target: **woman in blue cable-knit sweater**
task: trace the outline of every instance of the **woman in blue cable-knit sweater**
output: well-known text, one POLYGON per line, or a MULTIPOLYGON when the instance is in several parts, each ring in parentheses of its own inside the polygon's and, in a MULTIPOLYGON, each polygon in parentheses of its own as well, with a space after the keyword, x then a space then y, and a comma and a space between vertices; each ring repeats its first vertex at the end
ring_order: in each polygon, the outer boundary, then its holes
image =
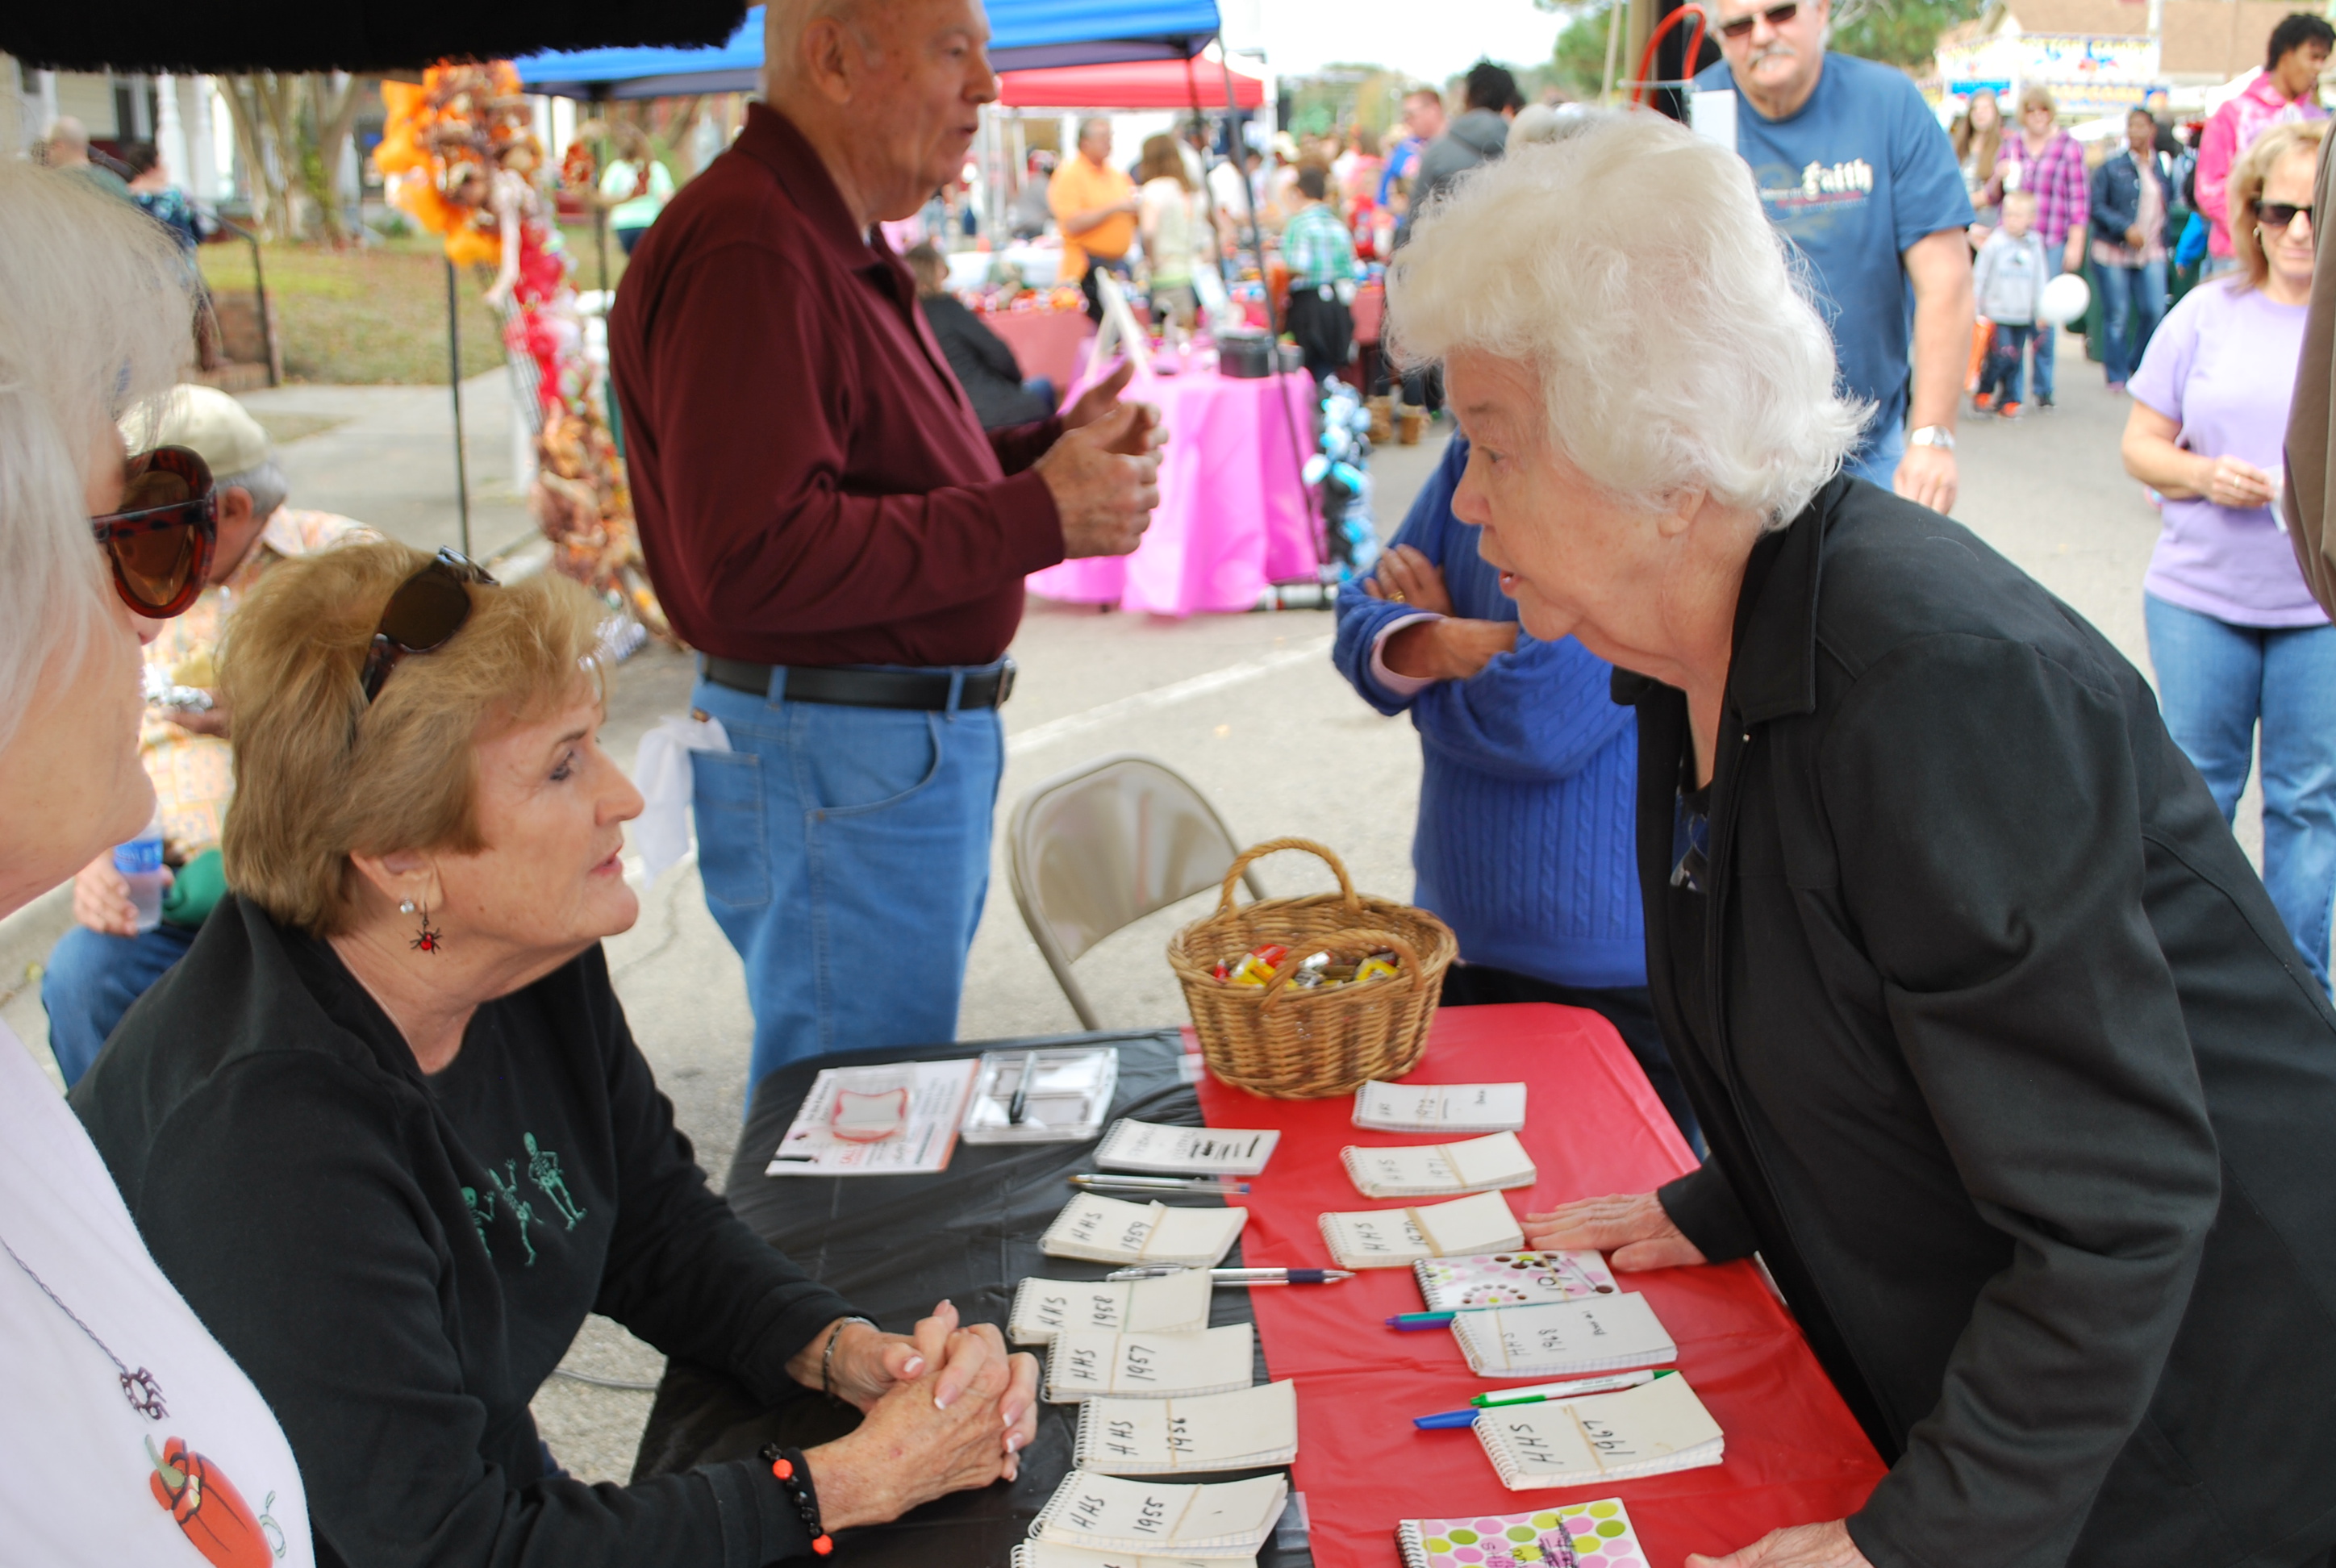
POLYGON ((1638 756, 1634 711, 1611 701, 1611 667, 1572 638, 1543 643, 1517 626, 1517 610, 1449 505, 1470 456, 1466 439, 1454 438, 1440 466, 1419 493, 1375 577, 1341 589, 1334 659, 1340 672, 1383 714, 1409 709, 1423 743, 1424 765, 1415 848, 1416 901, 1455 928, 1462 959, 1446 972, 1443 1005, 1544 1001, 1592 1008, 1613 1023, 1692 1146, 1701 1147, 1696 1125, 1649 1003, 1634 840, 1638 756))

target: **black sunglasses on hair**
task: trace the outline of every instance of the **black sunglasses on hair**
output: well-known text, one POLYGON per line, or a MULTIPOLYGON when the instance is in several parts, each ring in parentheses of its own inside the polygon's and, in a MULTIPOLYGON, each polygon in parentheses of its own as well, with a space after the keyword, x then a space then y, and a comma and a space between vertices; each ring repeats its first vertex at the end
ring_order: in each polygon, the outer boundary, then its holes
POLYGON ((2282 202, 2264 202, 2259 200, 2253 204, 2254 212, 2262 226, 2275 231, 2285 231, 2299 214, 2310 220, 2315 216, 2313 204, 2296 204, 2282 202))
POLYGON ((108 558, 118 595, 131 610, 146 618, 168 619, 183 612, 201 591, 217 541, 217 495, 212 475, 203 459, 190 448, 163 445, 131 459, 127 468, 121 510, 91 519, 92 533, 108 558))
POLYGON ((473 609, 467 585, 499 586, 485 570, 453 550, 442 548, 433 560, 399 587, 386 604, 362 672, 361 684, 366 703, 370 706, 398 663, 408 654, 428 654, 445 645, 466 623, 473 609))
POLYGON ((1775 5, 1755 13, 1748 13, 1719 24, 1717 30, 1722 36, 1730 40, 1742 40, 1752 33, 1757 20, 1765 19, 1772 29, 1779 29, 1793 20, 1799 10, 1798 0, 1785 0, 1785 3, 1775 5))

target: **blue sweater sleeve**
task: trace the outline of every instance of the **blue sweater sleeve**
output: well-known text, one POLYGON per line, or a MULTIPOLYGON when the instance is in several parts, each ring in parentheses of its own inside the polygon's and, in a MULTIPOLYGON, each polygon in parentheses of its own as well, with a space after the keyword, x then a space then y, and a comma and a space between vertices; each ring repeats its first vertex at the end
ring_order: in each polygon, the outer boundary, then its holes
MULTIPOLYGON (((1519 628, 1515 650, 1496 657, 1474 678, 1436 683, 1407 701, 1386 690, 1369 673, 1372 647, 1382 628, 1413 610, 1370 598, 1352 582, 1340 591, 1335 659, 1341 672, 1379 712, 1392 714, 1408 706, 1425 744, 1456 762, 1492 776, 1523 782, 1555 782, 1571 776, 1631 723, 1633 711, 1612 704, 1610 693, 1611 667, 1571 638, 1543 642, 1519 628)), ((1515 620, 1515 605, 1499 591, 1497 574, 1476 555, 1474 538, 1452 513, 1450 502, 1467 461, 1468 443, 1455 436, 1438 469, 1417 496, 1394 542, 1411 544, 1441 567, 1457 614, 1473 618, 1515 620)))

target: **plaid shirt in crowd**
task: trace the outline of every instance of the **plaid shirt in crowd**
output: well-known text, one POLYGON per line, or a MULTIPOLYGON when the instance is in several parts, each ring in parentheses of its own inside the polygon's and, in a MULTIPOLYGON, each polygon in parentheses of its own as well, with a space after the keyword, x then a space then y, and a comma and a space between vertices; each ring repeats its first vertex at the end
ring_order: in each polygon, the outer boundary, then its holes
POLYGON ((1335 211, 1325 203, 1312 202, 1289 219, 1282 238, 1282 253, 1290 272, 1291 288, 1318 287, 1327 283, 1360 278, 1364 275, 1355 252, 1352 238, 1335 211))
POLYGON ((2054 252, 2063 246, 2070 231, 2087 225, 2088 218, 2088 177, 2080 143, 2065 131, 2058 131, 2040 154, 2030 154, 2022 137, 2015 133, 2005 138, 1999 154, 1997 172, 2003 191, 2018 189, 2032 191, 2038 200, 2035 230, 2054 252))

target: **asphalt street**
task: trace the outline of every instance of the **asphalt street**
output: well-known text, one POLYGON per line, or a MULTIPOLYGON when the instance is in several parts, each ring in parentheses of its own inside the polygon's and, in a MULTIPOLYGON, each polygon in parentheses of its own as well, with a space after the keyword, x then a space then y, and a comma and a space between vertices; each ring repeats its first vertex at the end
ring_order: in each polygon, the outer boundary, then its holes
MULTIPOLYGON (((1309 610, 1159 620, 1033 601, 1013 648, 1022 677, 1005 715, 1010 753, 997 821, 1036 783, 1102 755, 1134 751, 1163 759, 1196 782, 1244 842, 1299 833, 1337 848, 1363 890, 1400 899, 1410 895, 1409 844, 1418 778, 1418 745, 1406 721, 1383 719, 1363 705, 1329 666, 1329 615, 1309 610)), ((2159 524, 2140 487, 2124 475, 2116 452, 2127 403, 2109 396, 2075 339, 2062 346, 2060 408, 2011 424, 1966 416, 1961 437, 1961 497, 1954 514, 2098 625, 2146 672, 2139 586, 2159 524)), ((739 963, 707 916, 693 867, 684 863, 645 890, 638 925, 608 943, 617 982, 634 1029, 709 1172, 725 1169, 742 1117, 749 1020, 739 963)), ((453 467, 443 391, 405 388, 291 388, 254 397, 282 444, 295 504, 330 507, 424 546, 453 541, 453 467)), ((1077 1023, 1026 931, 995 861, 991 893, 974 946, 959 1029, 968 1040, 1074 1029, 1077 1023)), ((1168 934, 1206 907, 1205 898, 1163 912, 1106 940, 1077 965, 1083 983, 1110 1026, 1181 1023, 1184 1010, 1162 954, 1168 934)), ((546 1439, 569 1470, 589 1480, 626 1478, 649 1395, 555 1378, 535 1404, 546 1439)), ((465 385, 474 492, 473 539, 482 554, 523 536, 496 372, 465 385)), ((639 736, 660 715, 686 710, 692 670, 685 656, 652 648, 619 668, 614 682, 605 742, 629 766, 639 736)), ((44 1024, 24 964, 37 960, 64 914, 54 897, 0 926, 0 1015, 45 1059, 44 1024)), ((580 1334, 567 1369, 622 1383, 652 1384, 662 1364, 655 1351, 598 1318, 580 1334)), ((1442 448, 1435 434, 1424 444, 1374 454, 1382 532, 1390 531, 1442 448)), ((1331 887, 1327 872, 1294 855, 1262 868, 1274 893, 1331 887)), ((2241 839, 2260 852, 2253 797, 2242 812, 2241 839)), ((866 954, 871 983, 882 983, 883 954, 866 954)))

